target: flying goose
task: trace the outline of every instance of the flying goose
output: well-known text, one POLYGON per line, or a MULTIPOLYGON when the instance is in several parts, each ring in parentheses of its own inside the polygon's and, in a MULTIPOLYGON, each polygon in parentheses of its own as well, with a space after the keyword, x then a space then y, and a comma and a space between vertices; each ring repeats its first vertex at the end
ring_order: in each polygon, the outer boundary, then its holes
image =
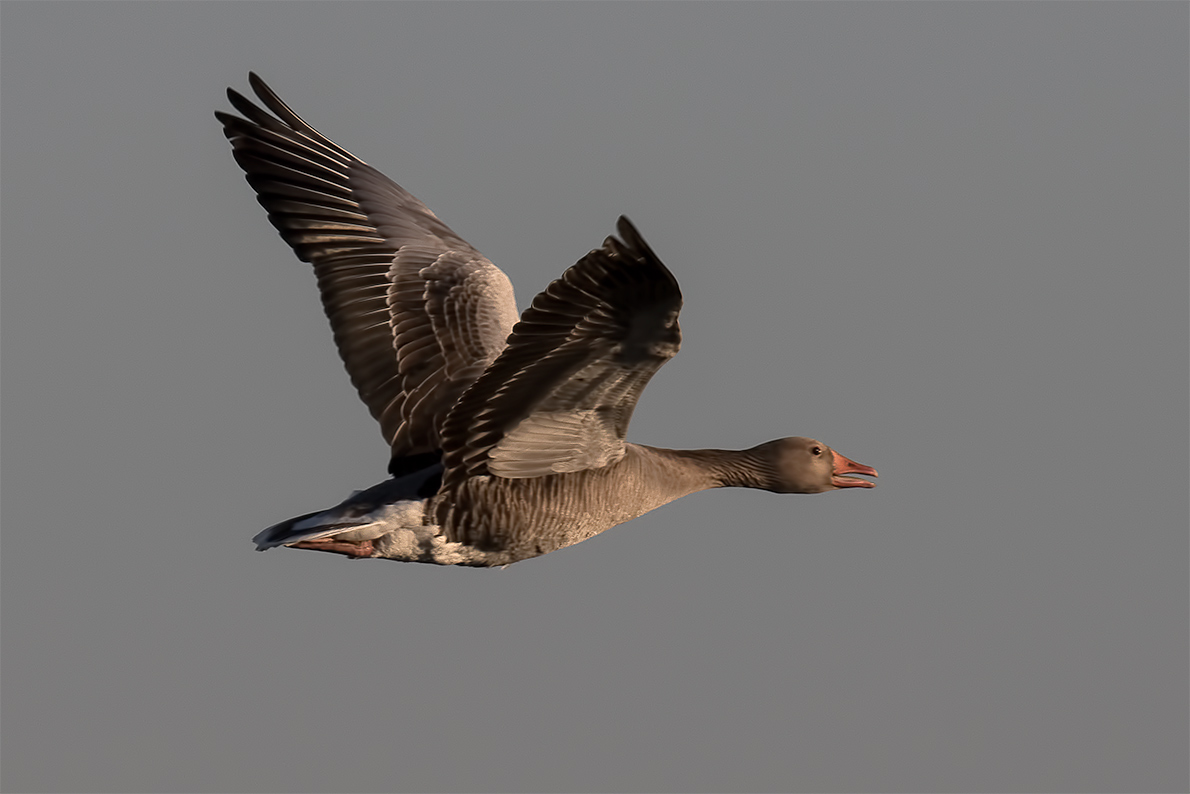
POLYGON ((468 566, 502 566, 569 546, 693 492, 716 487, 750 487, 781 493, 817 493, 845 488, 872 488, 874 483, 847 475, 877 473, 810 438, 787 437, 744 450, 675 450, 638 445, 624 440, 633 409, 650 378, 679 350, 681 294, 676 280, 626 217, 617 222, 618 237, 609 237, 536 296, 518 320, 512 285, 506 275, 404 189, 312 128, 288 107, 256 74, 249 74, 249 83, 266 111, 230 88, 227 97, 242 117, 216 111, 239 164, 274 226, 300 259, 312 264, 340 355, 354 385, 391 448, 390 480, 355 494, 334 508, 305 514, 270 527, 253 537, 259 551, 281 546, 367 558, 468 566))

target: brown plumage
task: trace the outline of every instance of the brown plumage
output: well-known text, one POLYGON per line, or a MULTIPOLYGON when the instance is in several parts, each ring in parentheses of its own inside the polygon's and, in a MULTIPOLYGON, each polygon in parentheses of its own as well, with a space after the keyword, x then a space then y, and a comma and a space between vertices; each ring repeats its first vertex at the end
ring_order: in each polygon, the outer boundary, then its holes
POLYGON ((675 278, 625 217, 616 224, 620 239, 609 237, 540 293, 518 321, 512 287, 504 273, 457 235, 411 194, 307 125, 253 73, 249 83, 270 114, 230 88, 227 95, 243 118, 217 111, 236 158, 274 225, 302 260, 313 263, 325 309, 348 374, 391 449, 390 479, 332 508, 291 519, 257 534, 258 549, 287 546, 365 557, 466 565, 503 565, 570 545, 694 491, 735 485, 796 494, 874 485, 846 474, 877 474, 809 438, 789 437, 747 450, 665 450, 624 441, 633 410, 648 381, 680 348, 680 292, 675 278))

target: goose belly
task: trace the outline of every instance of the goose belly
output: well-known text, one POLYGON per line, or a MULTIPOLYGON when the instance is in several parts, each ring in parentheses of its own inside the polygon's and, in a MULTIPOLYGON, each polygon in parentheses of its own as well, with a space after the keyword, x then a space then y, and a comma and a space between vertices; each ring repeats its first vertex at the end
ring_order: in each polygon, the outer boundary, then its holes
POLYGON ((449 495, 449 500, 430 506, 426 512, 453 537, 476 549, 499 549, 511 562, 538 556, 581 542, 617 525, 630 521, 693 490, 683 486, 664 491, 639 487, 637 478, 627 477, 622 467, 611 466, 586 472, 581 475, 562 474, 516 480, 483 476, 473 478, 449 495))
POLYGON ((482 567, 505 565, 515 560, 504 550, 485 551, 464 543, 450 541, 436 524, 414 527, 393 529, 372 540, 373 557, 410 562, 416 562, 440 565, 456 565, 482 567))

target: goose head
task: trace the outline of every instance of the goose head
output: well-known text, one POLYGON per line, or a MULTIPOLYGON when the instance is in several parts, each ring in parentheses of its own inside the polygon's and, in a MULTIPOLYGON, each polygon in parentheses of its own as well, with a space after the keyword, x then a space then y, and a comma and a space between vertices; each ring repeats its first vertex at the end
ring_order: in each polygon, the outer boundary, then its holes
POLYGON ((815 439, 803 437, 788 437, 763 444, 751 450, 766 471, 764 489, 779 493, 816 493, 845 488, 874 488, 875 483, 847 475, 856 474, 872 477, 878 477, 875 469, 851 460, 815 439))

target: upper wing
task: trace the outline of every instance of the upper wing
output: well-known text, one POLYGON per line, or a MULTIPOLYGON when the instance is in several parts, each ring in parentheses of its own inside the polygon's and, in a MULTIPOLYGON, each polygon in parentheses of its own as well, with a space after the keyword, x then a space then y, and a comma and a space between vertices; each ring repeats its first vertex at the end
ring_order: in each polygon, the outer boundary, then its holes
POLYGON ((230 88, 227 97, 244 118, 216 111, 238 162, 274 225, 300 258, 314 265, 323 302, 341 358, 363 402, 378 421, 395 458, 441 449, 440 426, 447 412, 467 386, 501 352, 517 316, 512 286, 505 274, 438 219, 424 204, 378 171, 341 148, 303 121, 255 74, 248 75, 255 94, 272 115, 230 88))
POLYGON ((537 295, 513 330, 507 348, 463 394, 443 424, 444 489, 475 475, 490 474, 507 478, 525 478, 601 467, 617 461, 624 455, 624 436, 637 400, 653 374, 679 350, 681 336, 677 320, 682 298, 676 281, 626 218, 620 217, 617 227, 623 241, 610 237, 537 295))

